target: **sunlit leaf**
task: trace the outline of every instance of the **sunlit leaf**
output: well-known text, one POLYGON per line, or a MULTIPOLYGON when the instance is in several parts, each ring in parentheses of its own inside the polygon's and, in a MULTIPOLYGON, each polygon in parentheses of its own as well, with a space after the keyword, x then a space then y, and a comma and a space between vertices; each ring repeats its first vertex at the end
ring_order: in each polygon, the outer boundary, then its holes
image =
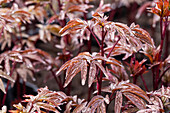
POLYGON ((6 95, 6 93, 3 81, 2 80, 1 78, 0 81, 0 88, 6 95))
POLYGON ((134 105, 140 109, 145 109, 145 104, 143 100, 137 96, 131 93, 125 92, 122 94, 125 95, 134 105))
POLYGON ((88 87, 91 87, 92 84, 96 75, 96 66, 94 62, 92 61, 90 64, 89 76, 88 81, 88 87))
POLYGON ((94 96, 88 104, 86 110, 86 112, 95 113, 96 109, 98 112, 106 113, 106 109, 104 101, 104 97, 103 97, 99 95, 95 96, 94 96))
POLYGON ((117 91, 115 100, 115 104, 114 109, 115 113, 120 113, 123 99, 122 93, 119 91, 117 91))
POLYGON ((83 64, 81 68, 81 75, 82 85, 86 85, 85 84, 87 72, 87 63, 84 59, 82 62, 82 64, 83 64))

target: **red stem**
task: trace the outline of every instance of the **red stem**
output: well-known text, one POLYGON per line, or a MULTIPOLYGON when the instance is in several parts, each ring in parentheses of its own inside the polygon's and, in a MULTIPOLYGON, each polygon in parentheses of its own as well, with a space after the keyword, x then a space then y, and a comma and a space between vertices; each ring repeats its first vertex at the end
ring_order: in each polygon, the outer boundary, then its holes
POLYGON ((20 90, 21 86, 20 88, 20 81, 19 83, 20 78, 18 74, 16 83, 17 87, 17 99, 21 100, 19 99, 21 99, 20 96, 21 88, 20 90))
MULTIPOLYGON (((101 95, 102 79, 103 77, 103 73, 104 72, 100 71, 100 77, 98 83, 97 81, 97 86, 98 90, 97 88, 98 92, 98 93, 96 94, 101 95)), ((101 56, 104 56, 104 41, 106 33, 104 32, 104 28, 102 25, 102 36, 101 47, 100 45, 101 49, 101 56)), ((102 65, 104 66, 104 61, 102 61, 102 65)))
MULTIPOLYGON (((161 62, 161 56, 162 54, 164 41, 166 33, 166 30, 168 26, 168 17, 165 17, 165 21, 163 26, 163 17, 160 17, 160 25, 161 39, 160 50, 159 55, 158 62, 161 62)), ((158 89, 158 84, 159 86, 158 80, 159 82, 159 77, 160 71, 159 73, 160 67, 158 64, 157 68, 155 81, 155 85, 154 90, 158 89)))
POLYGON ((155 71, 154 67, 151 69, 152 71, 153 83, 153 90, 155 86, 155 71))
POLYGON ((145 88, 147 92, 149 91, 145 81, 143 77, 143 75, 140 76, 143 82, 145 88))
POLYGON ((21 25, 18 25, 19 29, 20 37, 19 41, 22 47, 22 36, 21 29, 21 25))
POLYGON ((166 33, 166 37, 165 46, 165 50, 164 59, 166 59, 168 57, 169 53, 169 30, 167 30, 166 33))
POLYGON ((60 90, 63 91, 64 91, 63 85, 62 84, 60 80, 59 81, 55 75, 54 71, 52 69, 50 70, 54 78, 58 85, 60 90))
POLYGON ((0 39, 1 39, 4 28, 3 26, 0 33, 0 39))
POLYGON ((60 1, 61 0, 58 0, 59 11, 63 10, 62 9, 62 5, 60 1))
POLYGON ((160 76, 159 80, 158 81, 158 85, 161 80, 163 76, 170 68, 170 66, 168 66, 160 76))
MULTIPOLYGON (((93 83, 89 89, 88 87, 88 99, 87 97, 88 102, 89 102, 91 98, 91 94, 93 90, 93 83)), ((91 53, 91 46, 92 38, 90 36, 90 40, 87 42, 88 46, 88 52, 91 53)))
POLYGON ((136 84, 137 80, 137 76, 134 76, 133 79, 133 83, 136 84))
POLYGON ((67 93, 66 93, 69 97, 71 90, 71 83, 73 82, 70 82, 67 87, 67 93))
POLYGON ((87 28, 91 33, 95 39, 98 44, 98 45, 100 48, 101 49, 100 43, 95 35, 92 30, 88 27, 87 28))
POLYGON ((89 102, 91 98, 91 93, 93 89, 93 83, 89 89, 88 87, 88 96, 87 101, 89 102))
POLYGON ((107 56, 107 59, 111 54, 111 53, 119 41, 120 40, 120 36, 118 36, 118 39, 115 43, 107 56))
MULTIPOLYGON (((7 94, 10 81, 8 79, 6 89, 6 94, 4 94, 2 102, 2 107, 5 103, 5 102, 7 94)), ((14 60, 13 65, 13 67, 12 68, 9 76, 11 77, 16 66, 16 62, 14 60)))
POLYGON ((84 13, 84 20, 87 21, 87 13, 84 13))
POLYGON ((23 82, 23 90, 22 95, 26 94, 26 84, 24 80, 23 82))
POLYGON ((113 19, 116 13, 116 9, 112 9, 110 12, 109 16, 108 21, 113 21, 113 19))

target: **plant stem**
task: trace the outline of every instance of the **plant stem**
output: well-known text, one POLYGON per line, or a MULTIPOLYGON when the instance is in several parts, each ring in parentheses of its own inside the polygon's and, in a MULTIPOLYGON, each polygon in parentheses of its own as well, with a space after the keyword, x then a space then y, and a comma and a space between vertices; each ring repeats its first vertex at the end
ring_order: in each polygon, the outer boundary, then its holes
POLYGON ((163 76, 170 68, 170 66, 168 66, 160 76, 159 80, 158 81, 158 85, 161 80, 163 76))
POLYGON ((18 74, 16 83, 17 87, 17 99, 21 100, 19 99, 21 99, 20 96, 21 89, 19 79, 20 81, 20 78, 18 74))
MULTIPOLYGON (((110 104, 111 102, 116 96, 113 97, 113 96, 115 92, 116 91, 113 91, 109 98, 110 104)), ((106 110, 108 110, 109 104, 106 105, 106 110)))
MULTIPOLYGON (((52 0, 50 0, 49 6, 50 6, 51 9, 55 16, 56 12, 54 9, 52 5, 52 0)), ((60 7, 59 8, 60 8, 60 7)), ((59 9, 60 10, 60 9, 59 9)))
MULTIPOLYGON (((163 21, 163 17, 160 17, 160 25, 161 39, 160 50, 158 60, 158 62, 161 62, 161 56, 162 54, 164 41, 166 33, 166 30, 168 26, 168 17, 165 17, 165 22, 164 22, 163 21), (163 22, 164 24, 163 26, 163 22)), ((155 85, 154 90, 158 89, 158 84, 159 86, 158 80, 159 82, 159 76, 160 72, 159 71, 160 69, 160 65, 158 65, 157 68, 155 81, 155 85)))
MULTIPOLYGON (((8 79, 6 89, 6 94, 4 94, 2 102, 2 107, 5 103, 5 102, 7 94, 10 81, 8 79)), ((13 73, 16 66, 16 62, 14 60, 13 65, 13 67, 12 68, 9 76, 11 77, 13 73)))
POLYGON ((58 81, 57 77, 55 75, 54 71, 52 69, 50 70, 54 78, 58 85, 60 90, 63 91, 64 91, 63 85, 62 85, 61 81, 58 81))
POLYGON ((58 0, 59 11, 63 10, 62 9, 62 5, 60 1, 61 0, 58 0))
MULTIPOLYGON (((93 90, 93 83, 89 89, 88 87, 88 96, 87 101, 89 102, 91 98, 91 94, 93 90)), ((91 36, 87 43, 88 47, 88 52, 91 53, 91 47, 92 39, 91 36)), ((85 14, 84 13, 84 15, 85 15, 85 14)))
POLYGON ((115 43, 107 56, 107 59, 111 54, 111 53, 119 41, 120 40, 120 36, 118 36, 118 39, 115 43))
POLYGON ((70 82, 67 87, 67 93, 65 93, 69 96, 70 96, 71 88, 71 83, 73 82, 70 82))
POLYGON ((87 21, 87 13, 84 13, 84 20, 87 21))
POLYGON ((22 95, 26 94, 26 84, 24 80, 23 82, 23 90, 22 95))
POLYGON ((116 13, 116 9, 112 9, 110 12, 109 16, 108 21, 113 21, 113 19, 116 13))
POLYGON ((155 86, 155 73, 154 69, 155 71, 154 67, 151 69, 152 71, 153 83, 153 90, 155 86))
POLYGON ((88 27, 87 28, 91 33, 95 39, 97 43, 101 50, 101 48, 100 43, 95 35, 92 30, 88 27))
POLYGON ((136 84, 137 80, 137 76, 133 76, 133 83, 136 84))
MULTIPOLYGON (((104 27, 102 25, 102 36, 101 47, 100 45, 101 49, 101 56, 104 56, 104 41, 106 33, 104 31, 104 27)), ((96 94, 101 95, 102 79, 103 77, 103 73, 104 72, 100 71, 100 77, 98 82, 97 83, 98 89, 98 93, 96 94)), ((104 61, 102 61, 102 65, 104 66, 104 61)))
POLYGON ((145 81, 143 75, 141 74, 140 76, 143 82, 145 88, 147 92, 149 91, 145 81))
POLYGON ((93 83, 89 89, 88 87, 88 96, 87 101, 89 102, 91 98, 91 93, 93 89, 93 83))
POLYGON ((20 35, 19 42, 21 45, 22 47, 22 36, 21 29, 21 25, 18 25, 20 35))
POLYGON ((164 59, 166 59, 168 57, 169 53, 169 28, 166 32, 166 37, 165 46, 165 50, 164 59))
POLYGON ((0 33, 0 39, 1 39, 4 28, 3 26, 0 33))

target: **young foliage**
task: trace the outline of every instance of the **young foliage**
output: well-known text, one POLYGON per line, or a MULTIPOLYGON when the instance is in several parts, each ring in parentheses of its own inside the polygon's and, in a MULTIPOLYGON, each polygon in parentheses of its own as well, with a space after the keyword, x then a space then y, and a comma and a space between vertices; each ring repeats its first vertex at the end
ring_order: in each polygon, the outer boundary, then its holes
POLYGON ((66 80, 64 86, 65 87, 69 84, 75 75, 81 71, 82 86, 83 85, 84 85, 86 81, 87 71, 87 66, 91 66, 89 67, 89 71, 88 86, 90 87, 94 81, 96 77, 96 72, 97 72, 96 68, 98 67, 105 75, 106 76, 108 76, 105 69, 104 68, 100 62, 101 61, 106 61, 106 63, 111 64, 113 64, 121 67, 121 65, 118 61, 114 59, 115 60, 107 58, 106 58, 96 54, 92 54, 92 56, 90 53, 86 52, 82 53, 81 53, 76 57, 75 57, 72 59, 68 61, 60 67, 61 68, 57 71, 56 75, 57 75, 63 70, 67 69, 66 74, 66 80))
MULTIPOLYGON (((0 43, 1 47, 0 60, 0 88, 4 93, 1 105, 4 105, 7 95, 9 83, 12 81, 11 86, 17 86, 17 97, 20 101, 20 79, 22 79, 23 88, 23 94, 26 93, 24 87, 28 75, 35 81, 35 72, 46 69, 50 74, 44 78, 54 78, 60 91, 51 91, 47 87, 38 89, 38 94, 34 96, 32 95, 25 95, 26 99, 21 103, 13 105, 17 110, 10 110, 11 113, 44 113, 53 112, 57 113, 61 112, 68 113, 104 113, 109 112, 109 108, 112 107, 115 113, 126 113, 135 112, 139 113, 148 112, 165 112, 169 105, 169 86, 168 88, 170 56, 168 56, 168 47, 166 44, 166 55, 163 55, 164 39, 168 42, 169 18, 170 13, 169 8, 170 4, 170 0, 159 0, 154 2, 143 0, 114 0, 112 3, 104 4, 105 0, 31 0, 27 1, 13 0, 0 0, 0 43), (137 14, 136 17, 140 16, 145 8, 155 3, 155 7, 149 8, 149 12, 156 14, 160 17, 160 35, 161 43, 157 48, 149 32, 135 23, 135 14, 137 9, 143 2, 144 4, 137 14), (88 95, 87 100, 78 98, 77 95, 71 96, 73 91, 71 80, 80 73, 81 83, 83 85, 87 84, 88 90, 88 95), (148 87, 143 76, 147 71, 152 71, 153 91, 149 92, 148 87), (44 43, 46 49, 46 44, 50 44, 49 49, 58 48, 52 58, 49 53, 37 48, 38 43, 44 43), (126 9, 128 25, 121 22, 114 21, 124 9, 126 9), (141 82, 136 80, 140 76, 145 87, 146 91, 140 88, 141 82), (1 78, 8 79, 5 90, 4 84, 1 78), (94 6, 96 2, 100 3, 98 7, 94 6), (158 90, 160 83, 162 87, 158 90), (114 105, 110 104, 114 100, 114 105), (95 49, 92 48, 97 44, 95 49), (117 17, 114 18, 115 13, 117 17)), ((5 106, 1 111, 6 112, 5 106)))

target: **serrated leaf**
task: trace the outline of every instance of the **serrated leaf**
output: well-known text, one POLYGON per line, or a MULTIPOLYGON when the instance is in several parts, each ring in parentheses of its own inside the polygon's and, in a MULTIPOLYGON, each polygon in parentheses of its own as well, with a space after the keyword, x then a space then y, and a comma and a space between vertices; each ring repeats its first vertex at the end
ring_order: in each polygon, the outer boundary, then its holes
POLYGON ((56 113, 61 113, 55 108, 56 107, 49 104, 41 102, 38 102, 34 105, 44 109, 55 112, 56 113))
POLYGON ((66 69, 70 64, 71 60, 68 61, 61 66, 60 68, 56 73, 57 76, 61 71, 66 69))
POLYGON ((123 99, 122 93, 119 91, 116 92, 115 104, 114 109, 115 113, 120 113, 123 99))
POLYGON ((134 84, 130 83, 128 83, 124 85, 131 87, 129 88, 121 90, 124 92, 130 92, 135 94, 141 97, 146 100, 150 103, 151 103, 150 99, 149 98, 145 92, 138 86, 134 84))
POLYGON ((92 84, 96 75, 96 66, 93 60, 90 64, 89 74, 88 83, 88 87, 91 87, 92 84))
POLYGON ((0 77, 5 78, 13 82, 15 82, 11 77, 1 70, 0 71, 0 77))
POLYGON ((47 28, 51 33, 57 36, 61 36, 62 35, 58 32, 61 30, 61 26, 57 25, 48 25, 47 28))
MULTIPOLYGON (((130 28, 135 32, 133 32, 135 36, 139 38, 143 43, 147 43, 153 46, 154 48, 154 44, 153 40, 150 35, 147 31, 139 27, 134 27, 136 28, 130 28)), ((137 25, 136 24, 136 26, 137 26, 137 25)))
POLYGON ((108 77, 107 73, 105 69, 102 65, 102 64, 96 61, 93 62, 100 68, 100 69, 104 74, 107 78, 108 77))
POLYGON ((5 88, 3 82, 1 78, 0 79, 0 89, 6 94, 5 88))
POLYGON ((131 93, 125 92, 122 94, 126 96, 124 97, 127 97, 137 108, 141 109, 145 109, 146 108, 145 105, 144 101, 142 99, 135 95, 131 93))
POLYGON ((24 56, 24 57, 34 60, 36 60, 44 64, 46 64, 46 62, 44 62, 40 56, 32 54, 26 54, 22 56, 24 56))
POLYGON ((85 23, 80 19, 76 18, 76 19, 69 21, 65 27, 61 29, 59 33, 63 34, 65 31, 69 29, 79 25, 83 25, 85 23))
POLYGON ((70 72, 65 72, 68 73, 66 77, 65 83, 64 86, 65 87, 69 84, 75 75, 81 71, 81 67, 83 66, 81 62, 80 63, 76 63, 76 65, 72 65, 74 66, 70 68, 70 72))
POLYGON ((82 4, 78 4, 80 5, 74 5, 68 8, 68 12, 75 12, 75 11, 87 13, 87 11, 86 10, 93 7, 92 5, 82 4))
POLYGON ((5 59, 5 69, 7 73, 7 75, 10 75, 10 67, 9 58, 7 56, 5 59))
POLYGON ((82 85, 85 85, 87 72, 87 64, 86 60, 83 60, 82 62, 81 73, 81 77, 82 85))
POLYGON ((93 113, 95 113, 95 110, 97 110, 97 108, 100 112, 105 113, 106 113, 106 108, 104 102, 104 98, 102 96, 98 95, 96 96, 94 96, 88 104, 86 110, 86 112, 93 113))
POLYGON ((73 111, 73 113, 80 113, 85 107, 87 103, 88 102, 84 102, 82 103, 76 107, 73 111))

